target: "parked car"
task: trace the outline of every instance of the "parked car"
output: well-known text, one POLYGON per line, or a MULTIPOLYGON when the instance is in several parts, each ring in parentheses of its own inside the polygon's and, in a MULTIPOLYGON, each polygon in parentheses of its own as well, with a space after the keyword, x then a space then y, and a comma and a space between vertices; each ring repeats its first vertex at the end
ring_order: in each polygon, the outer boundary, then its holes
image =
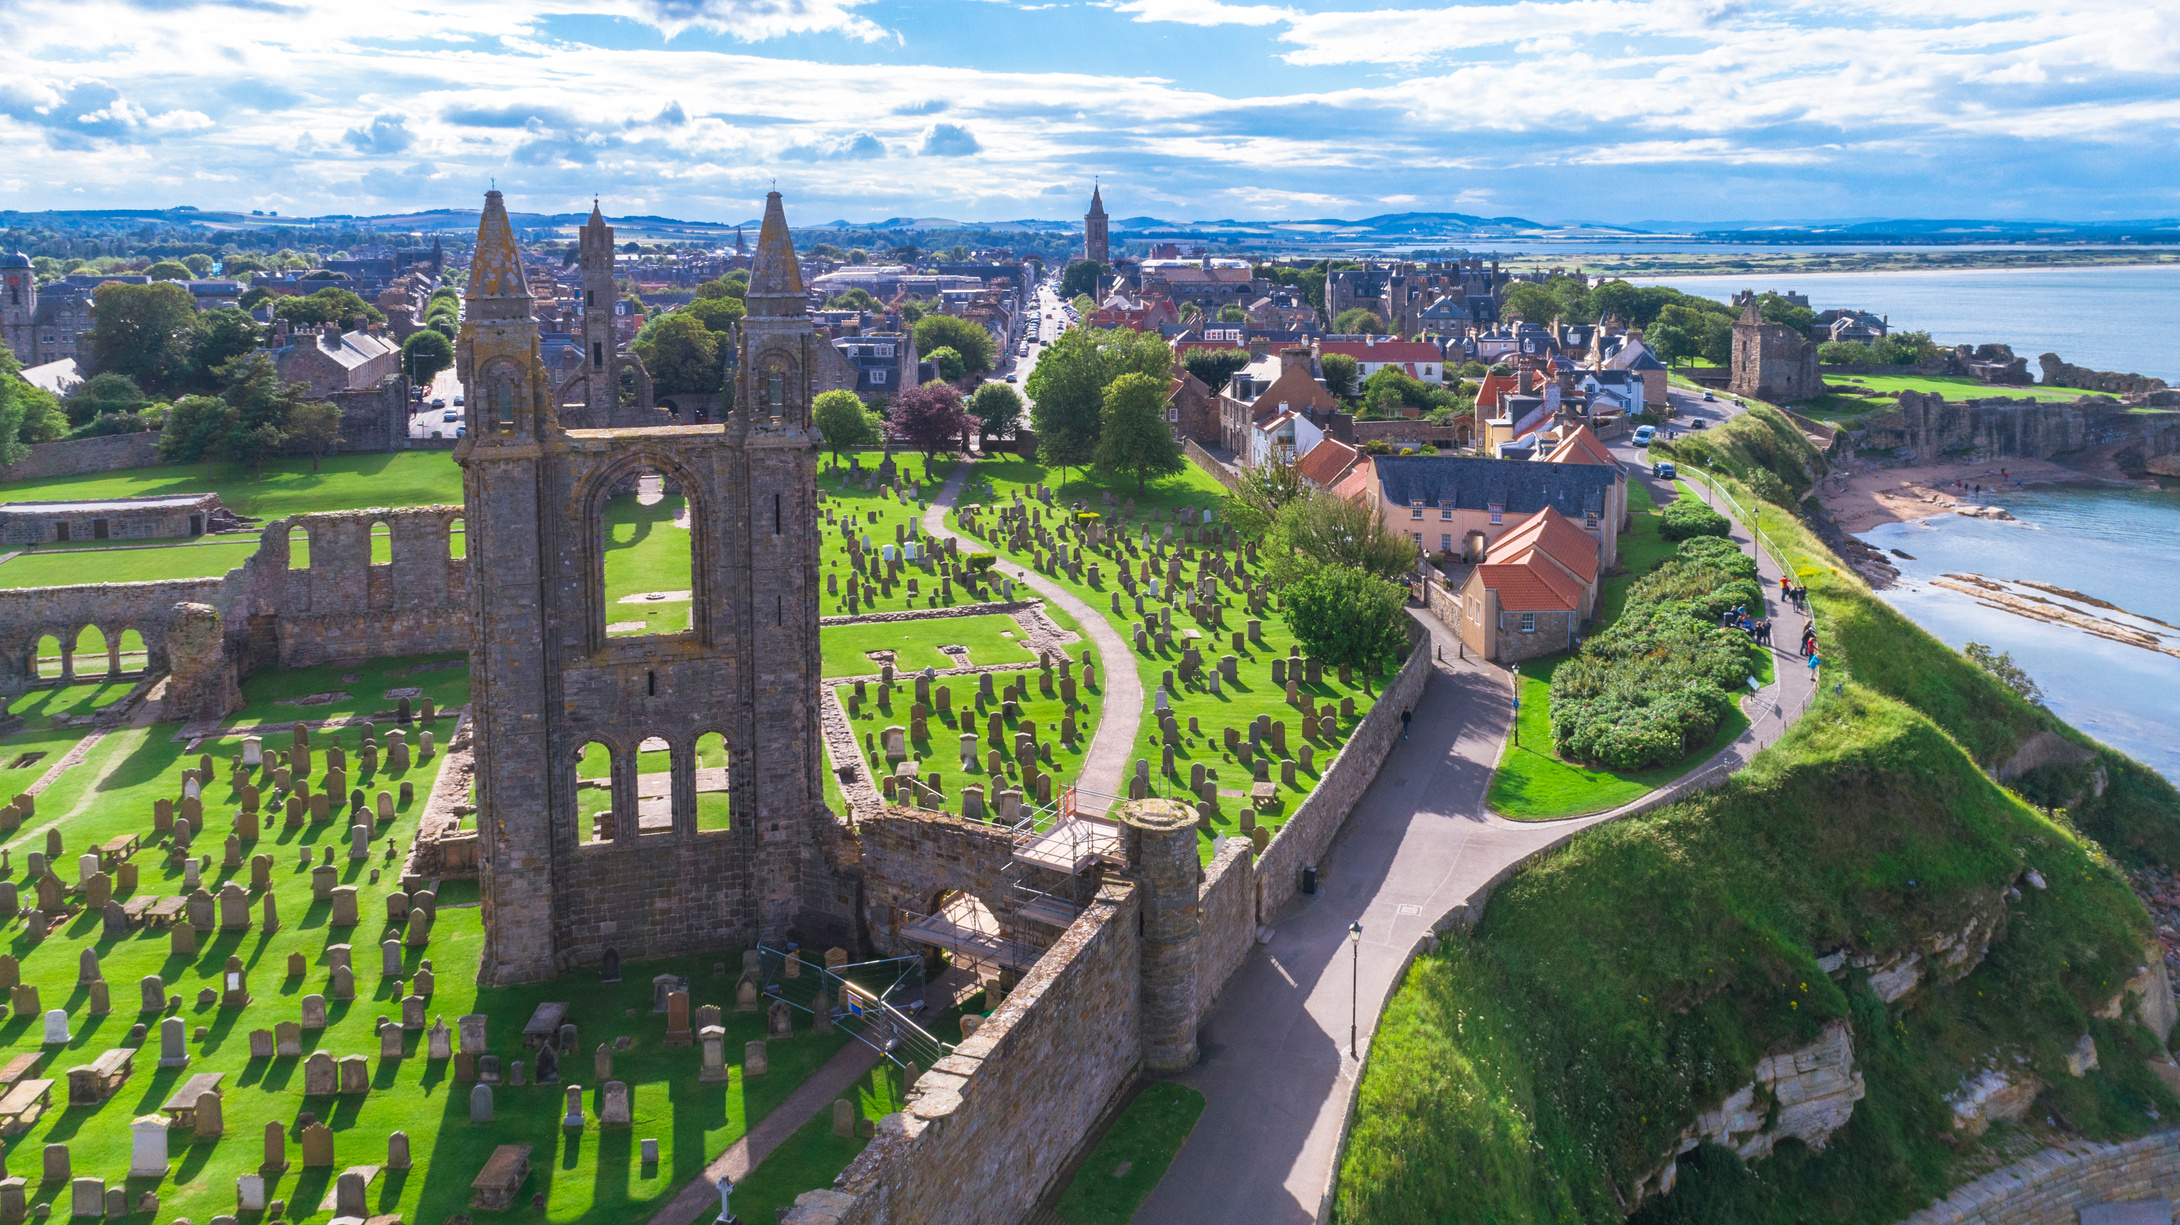
POLYGON ((1656 427, 1646 424, 1637 428, 1633 436, 1633 443, 1639 448, 1648 446, 1656 434, 1656 427))
POLYGON ((458 407, 465 405, 465 397, 458 395, 453 399, 453 404, 458 407))
POLYGON ((1658 462, 1653 465, 1653 476, 1659 479, 1674 479, 1677 475, 1675 464, 1668 462, 1658 462))

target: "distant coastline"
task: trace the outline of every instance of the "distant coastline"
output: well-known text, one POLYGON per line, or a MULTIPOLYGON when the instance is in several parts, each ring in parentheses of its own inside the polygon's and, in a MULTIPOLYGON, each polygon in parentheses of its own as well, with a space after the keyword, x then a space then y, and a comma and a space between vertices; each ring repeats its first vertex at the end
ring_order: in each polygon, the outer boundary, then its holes
POLYGON ((1515 257, 1504 262, 1516 271, 1580 265, 1586 273, 1629 278, 1754 275, 1799 277, 1849 273, 1904 272, 2020 271, 2144 267, 2180 267, 2180 251, 2159 249, 2074 251, 1986 249, 1956 252, 1900 252, 1864 251, 1829 254, 1818 251, 1781 252, 1775 255, 1746 252, 1724 253, 1680 252, 1619 256, 1589 252, 1515 257))

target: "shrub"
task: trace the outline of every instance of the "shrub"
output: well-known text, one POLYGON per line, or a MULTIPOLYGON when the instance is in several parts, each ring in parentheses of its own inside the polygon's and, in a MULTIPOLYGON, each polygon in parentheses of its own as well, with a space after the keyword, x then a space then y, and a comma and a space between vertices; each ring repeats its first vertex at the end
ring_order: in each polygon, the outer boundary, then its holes
POLYGON ((1702 502, 1683 496, 1665 507, 1661 516, 1660 536, 1666 541, 1679 541, 1698 536, 1727 537, 1730 532, 1730 524, 1726 518, 1702 502))
POLYGON ((981 572, 989 569, 996 564, 997 559, 994 553, 987 552, 973 552, 967 555, 967 563, 970 570, 977 572, 981 572))

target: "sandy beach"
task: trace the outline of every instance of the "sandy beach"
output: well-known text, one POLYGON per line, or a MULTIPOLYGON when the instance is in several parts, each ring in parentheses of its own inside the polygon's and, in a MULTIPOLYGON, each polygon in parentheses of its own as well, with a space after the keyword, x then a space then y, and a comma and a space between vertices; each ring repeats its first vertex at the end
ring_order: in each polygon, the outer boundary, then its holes
POLYGON ((1984 500, 1973 487, 1980 485, 1984 490, 2085 480, 2082 472, 2044 460, 2004 460, 1862 470, 1831 476, 1820 482, 1819 498, 1841 528, 1851 536, 1885 523, 1912 521, 1949 513, 1975 512, 1984 500))

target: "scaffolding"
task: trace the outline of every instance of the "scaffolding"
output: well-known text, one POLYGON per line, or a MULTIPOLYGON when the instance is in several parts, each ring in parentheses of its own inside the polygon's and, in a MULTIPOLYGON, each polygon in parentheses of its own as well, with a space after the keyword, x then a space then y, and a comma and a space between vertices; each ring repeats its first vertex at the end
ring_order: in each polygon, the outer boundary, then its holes
POLYGON ((795 949, 781 950, 759 945, 762 995, 815 1017, 821 991, 828 1021, 897 1065, 929 1068, 952 1049, 922 1028, 915 1019, 926 1012, 924 964, 922 957, 895 957, 831 967, 805 959, 795 949))

